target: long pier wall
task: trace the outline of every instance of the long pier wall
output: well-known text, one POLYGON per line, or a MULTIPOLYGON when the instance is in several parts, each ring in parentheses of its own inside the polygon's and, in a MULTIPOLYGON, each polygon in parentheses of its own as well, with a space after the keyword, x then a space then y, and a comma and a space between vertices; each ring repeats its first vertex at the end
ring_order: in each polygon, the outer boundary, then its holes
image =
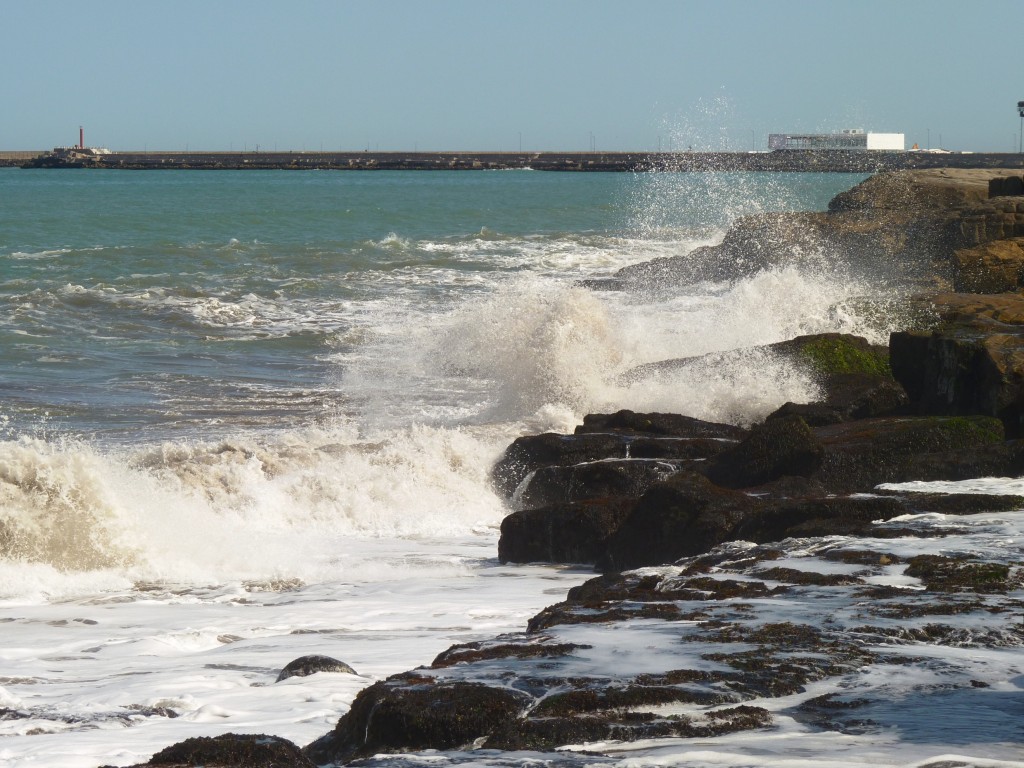
POLYGON ((20 166, 44 154, 43 152, 37 150, 35 151, 0 151, 0 167, 20 166))
POLYGON ((942 167, 965 168, 1024 168, 1024 155, 1005 153, 952 153, 848 151, 800 151, 784 150, 768 152, 681 152, 677 153, 617 152, 539 153, 491 152, 116 152, 108 154, 63 156, 44 154, 21 162, 22 167, 43 168, 173 169, 398 170, 482 170, 529 169, 545 171, 788 171, 869 173, 887 169, 912 169, 942 167))

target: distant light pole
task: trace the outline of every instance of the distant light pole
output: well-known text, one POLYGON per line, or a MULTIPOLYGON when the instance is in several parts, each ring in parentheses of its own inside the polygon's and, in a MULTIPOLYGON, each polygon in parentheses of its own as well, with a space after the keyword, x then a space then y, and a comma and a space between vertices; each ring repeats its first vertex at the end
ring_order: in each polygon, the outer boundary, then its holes
POLYGON ((1017 106, 1021 122, 1021 129, 1019 134, 1018 147, 1018 153, 1024 153, 1024 101, 1018 101, 1017 106))
POLYGON ((751 132, 752 140, 752 151, 756 151, 756 145, 755 132, 752 128, 751 132))

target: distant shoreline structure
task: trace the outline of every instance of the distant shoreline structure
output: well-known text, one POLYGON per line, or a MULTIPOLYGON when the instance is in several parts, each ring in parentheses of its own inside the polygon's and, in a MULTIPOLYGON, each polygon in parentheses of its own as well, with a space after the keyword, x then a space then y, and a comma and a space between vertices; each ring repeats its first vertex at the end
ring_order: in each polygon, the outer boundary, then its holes
POLYGON ((963 168, 1024 168, 1024 155, 1013 153, 957 153, 917 151, 783 150, 744 152, 448 152, 358 151, 336 152, 277 151, 215 152, 162 151, 124 152, 81 147, 47 152, 0 152, 0 164, 31 168, 77 168, 142 170, 173 169, 234 170, 508 170, 567 171, 571 172, 724 171, 831 172, 871 173, 882 170, 946 167, 963 168))

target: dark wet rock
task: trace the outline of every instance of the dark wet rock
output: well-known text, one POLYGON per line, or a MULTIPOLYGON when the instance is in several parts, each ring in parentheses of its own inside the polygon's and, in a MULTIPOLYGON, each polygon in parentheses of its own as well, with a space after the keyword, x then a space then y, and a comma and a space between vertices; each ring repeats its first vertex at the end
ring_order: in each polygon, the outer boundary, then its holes
POLYGON ((845 586, 863 583, 859 577, 843 574, 825 574, 789 568, 774 567, 755 571, 756 575, 763 579, 791 584, 822 586, 845 586))
POLYGON ((649 485, 649 481, 677 468, 683 462, 706 459, 724 450, 734 441, 747 433, 741 428, 699 420, 676 414, 640 413, 625 410, 612 414, 590 414, 572 435, 549 433, 518 438, 507 449, 492 469, 492 480, 497 492, 511 499, 518 489, 524 498, 516 502, 522 508, 616 493, 638 496, 649 485), (629 464, 630 460, 663 459, 676 464, 629 464), (529 477, 531 487, 519 487, 529 477))
POLYGON ((777 501, 789 499, 800 499, 824 497, 829 495, 828 489, 815 479, 799 476, 784 476, 770 482, 745 489, 745 493, 766 501, 777 501))
POLYGON ((510 689, 465 682, 441 682, 398 677, 369 686, 358 694, 349 711, 341 718, 333 731, 305 748, 304 754, 316 763, 343 762, 385 751, 395 752, 423 749, 463 749, 471 747, 523 713, 530 699, 527 695, 510 689))
POLYGON ((832 375, 826 380, 821 398, 813 403, 786 403, 766 418, 769 420, 793 415, 801 417, 809 426, 821 426, 848 421, 881 416, 900 412, 908 406, 909 400, 901 385, 889 376, 860 373, 845 373, 832 375))
POLYGON ((891 378, 887 347, 872 344, 862 337, 850 334, 834 333, 824 333, 799 336, 786 341, 707 354, 694 357, 671 359, 644 364, 627 371, 621 378, 629 383, 646 379, 662 377, 693 366, 711 367, 747 359, 753 355, 763 355, 789 361, 803 369, 817 381, 827 388, 831 377, 847 374, 861 374, 891 378))
POLYGON ((768 597, 785 591, 785 587, 771 587, 758 580, 740 580, 693 576, 674 584, 671 590, 666 589, 661 577, 614 573, 602 575, 570 590, 565 601, 546 608, 529 621, 526 632, 535 633, 562 625, 617 622, 632 619, 658 619, 664 621, 695 621, 707 619, 707 615, 699 610, 685 610, 674 603, 693 603, 712 600, 751 599, 768 597))
POLYGON ((298 746, 289 741, 275 736, 228 733, 217 737, 193 737, 166 748, 155 754, 146 765, 205 768, 314 768, 314 763, 304 756, 298 746))
POLYGON ((1024 646, 1024 629, 1014 628, 1008 630, 982 631, 940 623, 930 623, 922 626, 910 627, 877 627, 865 626, 854 628, 861 637, 870 638, 875 642, 902 644, 913 644, 926 643, 933 646, 949 646, 963 648, 1014 648, 1024 646))
POLYGON ((764 484, 785 476, 811 476, 817 471, 822 462, 823 450, 818 438, 799 416, 788 416, 773 419, 755 428, 745 440, 708 461, 702 472, 715 483, 727 488, 745 488, 764 484))
POLYGON ((1013 569, 1007 564, 978 561, 973 558, 958 558, 933 555, 920 555, 909 560, 905 575, 919 578, 928 590, 942 592, 958 592, 965 591, 983 593, 1002 593, 1024 586, 1024 576, 1019 568, 1013 569))
POLYGON ((848 422, 812 429, 797 416, 775 418, 754 429, 747 439, 707 461, 699 473, 685 469, 651 485, 634 502, 626 492, 616 494, 611 486, 598 486, 597 491, 613 495, 512 513, 503 523, 498 557, 507 562, 595 563, 600 570, 612 571, 666 563, 705 552, 730 539, 766 543, 792 537, 869 534, 878 536, 923 535, 909 528, 881 529, 876 523, 913 512, 932 511, 954 514, 1015 509, 1024 501, 1013 497, 989 502, 982 497, 917 497, 913 494, 844 495, 871 491, 879 483, 1008 474, 1004 471, 1024 465, 1024 446, 1003 441, 1000 421, 987 417, 895 417, 848 422))
POLYGON ((555 643, 541 644, 533 640, 529 643, 509 643, 499 640, 485 641, 456 645, 439 654, 430 665, 431 669, 440 669, 462 663, 474 663, 487 660, 499 660, 511 658, 542 658, 547 659, 565 656, 590 646, 568 643, 555 643))
POLYGON ((984 414, 998 417, 1003 421, 1010 437, 1019 437, 1024 429, 1024 294, 1014 292, 997 294, 933 294, 926 299, 938 314, 938 324, 930 330, 910 330, 893 333, 890 337, 893 373, 903 386, 918 412, 933 414, 984 414))
POLYGON ((969 493, 952 493, 948 494, 938 493, 876 490, 876 493, 893 496, 902 500, 910 510, 920 513, 937 513, 953 515, 966 515, 991 512, 1020 511, 1024 509, 1024 496, 969 493))
POLYGON ((885 591, 874 588, 863 591, 862 596, 873 599, 868 611, 872 616, 903 620, 928 616, 951 616, 989 610, 987 604, 973 595, 964 598, 956 594, 941 598, 932 595, 926 600, 907 600, 907 590, 895 588, 885 591))
POLYGON ((822 333, 795 337, 790 340, 767 345, 763 348, 806 367, 824 382, 833 376, 856 374, 867 376, 891 377, 888 347, 872 344, 862 337, 850 334, 836 333, 822 333))
POLYGON ((861 733, 865 724, 860 711, 872 702, 864 698, 844 698, 839 694, 831 693, 809 699, 796 706, 791 712, 796 721, 820 729, 843 733, 861 733))
POLYGON ((893 553, 885 552, 881 553, 870 550, 853 550, 842 548, 824 550, 819 556, 826 560, 850 564, 857 564, 869 566, 883 566, 902 562, 901 558, 893 553))
POLYGON ((602 497, 614 497, 627 498, 638 497, 655 483, 672 475, 682 467, 684 462, 662 459, 609 459, 566 466, 551 466, 539 468, 522 483, 513 500, 516 508, 527 509, 602 497))
POLYGON ((745 494, 717 486, 703 476, 690 472, 681 472, 654 486, 639 499, 631 513, 608 539, 605 554, 597 563, 602 570, 617 570, 672 562, 681 557, 705 552, 728 537, 740 520, 758 503, 745 494))
MULTIPOLYGON (((709 712, 703 717, 676 716, 669 718, 641 712, 630 712, 622 708, 601 709, 600 714, 582 714, 560 717, 534 717, 509 723, 487 742, 492 747, 508 750, 545 750, 562 745, 611 740, 626 741, 667 737, 704 738, 770 726, 773 718, 766 709, 746 705, 709 712)), ((667 701, 643 701, 638 696, 638 703, 670 703, 667 701)))
MULTIPOLYGON (((453 647, 439 657, 432 668, 391 678, 363 692, 332 734, 311 745, 307 754, 317 762, 353 760, 374 752, 468 748, 550 751, 568 744, 590 743, 599 752, 599 742, 671 737, 690 739, 771 726, 768 709, 743 703, 804 693, 813 684, 847 685, 854 674, 861 682, 856 700, 827 692, 785 713, 802 721, 841 732, 852 726, 863 699, 884 695, 885 688, 868 684, 890 665, 923 663, 916 655, 886 653, 883 646, 909 644, 1013 649, 1024 644, 1015 590, 1016 565, 1000 571, 983 559, 908 557, 908 572, 925 580, 925 590, 867 584, 866 577, 883 575, 900 557, 853 547, 839 540, 810 555, 806 539, 794 546, 731 543, 673 566, 599 576, 569 591, 566 600, 539 613, 525 632, 453 647), (845 573, 791 567, 791 559, 809 557, 856 566, 845 573), (631 663, 630 647, 652 650, 642 664, 631 663), (609 669, 599 663, 610 654, 626 662, 609 669), (692 705, 690 715, 669 714, 673 705, 692 705), (571 641, 585 634, 588 644, 571 641)), ((874 500, 898 508, 905 500, 888 496, 874 500)))
POLYGON ((552 433, 542 434, 517 438, 507 449, 492 469, 491 476, 496 490, 507 498, 511 498, 519 484, 532 472, 544 466, 566 466, 609 458, 627 458, 629 438, 623 435, 609 434, 596 434, 575 436, 552 433))
POLYGON ((934 417, 870 419, 815 428, 814 433, 823 450, 820 466, 812 475, 833 492, 848 492, 869 490, 880 483, 939 478, 927 476, 930 456, 940 463, 949 463, 956 456, 968 458, 976 451, 999 447, 1004 440, 1003 425, 996 419, 984 416, 934 417))
POLYGON ((907 463, 906 479, 928 481, 951 480, 965 480, 982 477, 1017 477, 1024 473, 1024 441, 1018 439, 1001 443, 995 443, 972 449, 963 449, 924 454, 913 457, 907 463))
POLYGON ((632 499, 600 498, 572 503, 566 503, 535 509, 521 510, 506 516, 502 522, 497 556, 501 562, 520 562, 595 563, 604 550, 604 542, 619 526, 632 509, 632 499))
POLYGON ((279 674, 275 682, 279 682, 292 677, 302 677, 321 672, 353 674, 357 674, 354 669, 347 664, 331 657, 322 655, 306 655, 298 658, 288 663, 279 674))
POLYGON ((719 438, 738 440, 746 436, 746 430, 732 425, 709 422, 678 414, 664 413, 638 413, 628 410, 621 410, 612 414, 590 414, 585 416, 583 425, 576 426, 575 434, 608 432, 669 437, 714 439, 719 438))

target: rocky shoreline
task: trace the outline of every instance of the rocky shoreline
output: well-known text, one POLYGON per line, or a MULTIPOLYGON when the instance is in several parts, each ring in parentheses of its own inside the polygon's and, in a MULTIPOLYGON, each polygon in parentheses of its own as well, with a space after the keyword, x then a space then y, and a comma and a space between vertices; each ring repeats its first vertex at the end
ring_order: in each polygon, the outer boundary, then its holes
MULTIPOLYGON (((928 667, 931 651, 952 646, 1018 656, 1024 639, 1021 616, 1024 562, 959 544, 982 525, 998 529, 998 513, 1019 513, 1024 497, 886 490, 884 484, 1023 475, 1024 462, 1024 178, 1001 171, 939 169, 880 173, 831 201, 828 212, 764 214, 742 218, 719 245, 629 268, 590 287, 600 290, 665 290, 694 279, 730 279, 827 255, 902 288, 905 298, 885 308, 904 324, 883 347, 844 333, 803 336, 755 352, 784 358, 814 375, 822 394, 812 403, 786 403, 757 425, 707 423, 682 414, 592 413, 571 433, 517 438, 493 469, 493 483, 514 510, 503 522, 498 555, 503 562, 593 563, 600 574, 533 618, 524 632, 448 649, 429 666, 390 677, 363 690, 333 731, 301 750, 281 739, 233 736, 189 740, 158 754, 147 766, 390 764, 381 754, 428 750, 553 750, 570 745, 600 755, 621 741, 700 738, 768 727, 781 715, 824 732, 862 733, 889 701, 871 673, 928 667), (910 554, 892 542, 915 541, 910 554)), ((995 683, 966 669, 944 673, 945 696, 966 711, 995 683)), ((708 359, 662 361, 629 373, 641 382, 708 359)))

